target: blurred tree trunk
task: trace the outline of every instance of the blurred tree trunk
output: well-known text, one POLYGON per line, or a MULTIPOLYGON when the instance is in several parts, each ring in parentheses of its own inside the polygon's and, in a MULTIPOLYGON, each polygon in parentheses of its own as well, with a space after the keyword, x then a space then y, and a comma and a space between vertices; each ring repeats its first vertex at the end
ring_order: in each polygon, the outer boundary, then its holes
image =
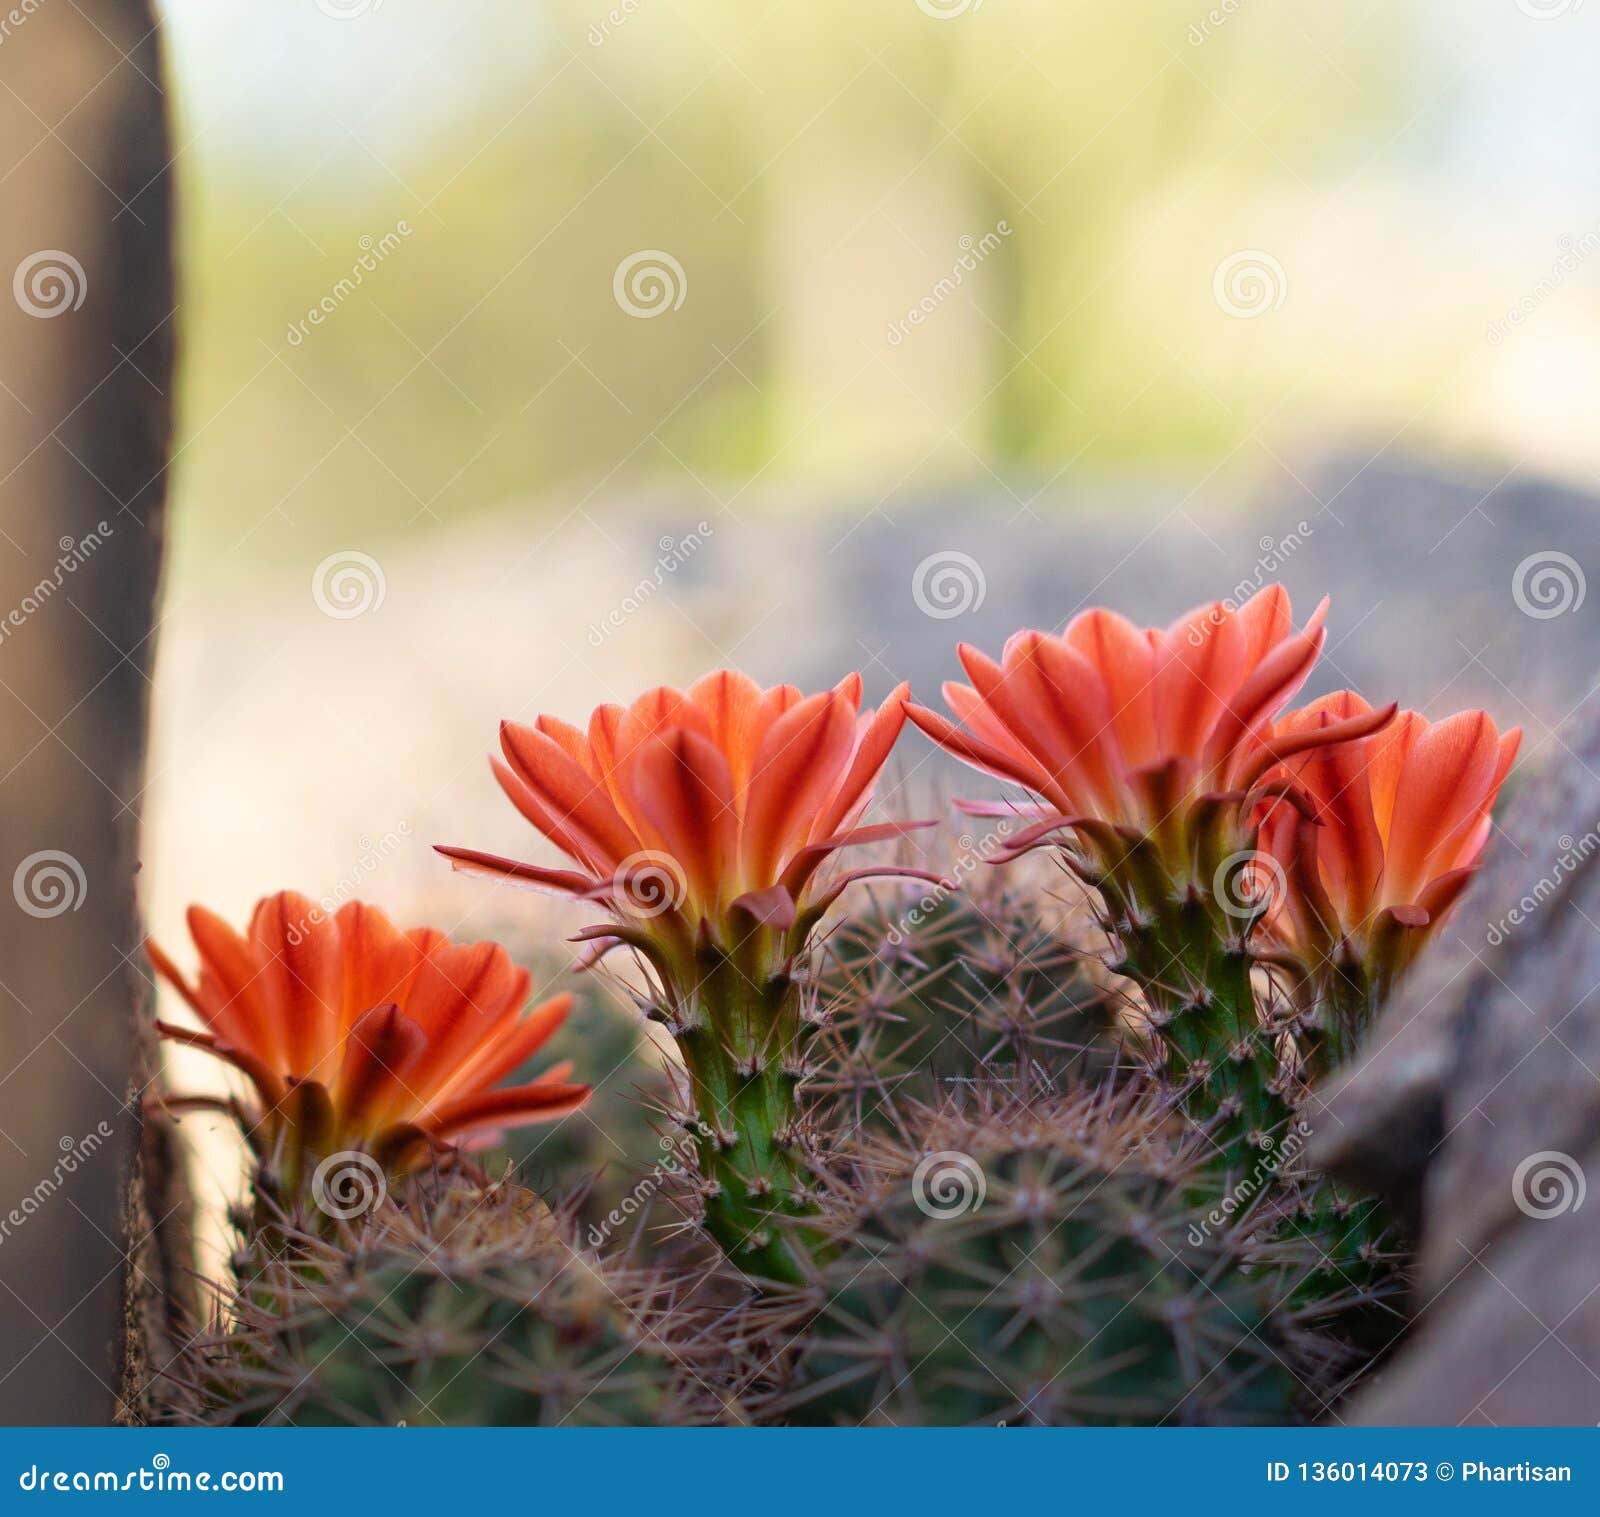
POLYGON ((139 1354, 128 1364, 118 1342, 160 1342, 168 1270, 181 1253, 181 1218, 163 1128, 143 1133, 137 1105, 154 1067, 135 892, 147 707, 171 422, 174 320, 168 139, 158 37, 149 0, 51 0, 0 19, 0 518, 0 1422, 105 1423, 118 1413, 123 1383, 143 1383, 139 1354), (124 1299, 153 1318, 129 1336, 120 1331, 124 1299), (141 1162, 154 1183, 137 1183, 141 1162))

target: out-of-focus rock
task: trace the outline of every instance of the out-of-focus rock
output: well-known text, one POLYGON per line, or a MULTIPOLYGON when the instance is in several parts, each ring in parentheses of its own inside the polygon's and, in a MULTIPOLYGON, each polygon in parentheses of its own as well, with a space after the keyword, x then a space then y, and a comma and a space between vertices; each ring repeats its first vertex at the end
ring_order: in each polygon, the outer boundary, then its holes
POLYGON ((1420 1209, 1419 1292, 1425 1330, 1358 1411, 1371 1422, 1437 1423, 1476 1419, 1539 1423, 1600 1422, 1600 1226, 1600 1209, 1584 1207, 1590 1176, 1600 1176, 1600 722, 1593 714, 1553 741, 1552 752, 1523 785, 1485 866, 1447 931, 1373 1031, 1363 1057, 1326 1095, 1314 1157, 1345 1175, 1379 1186, 1420 1209))

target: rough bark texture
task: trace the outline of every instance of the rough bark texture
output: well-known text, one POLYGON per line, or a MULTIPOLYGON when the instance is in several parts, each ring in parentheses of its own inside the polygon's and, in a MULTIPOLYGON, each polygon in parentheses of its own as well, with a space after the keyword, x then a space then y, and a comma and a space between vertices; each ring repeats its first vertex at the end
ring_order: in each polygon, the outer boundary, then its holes
POLYGON ((1387 1190, 1419 1214, 1422 1330, 1407 1351, 1355 1407, 1359 1419, 1374 1423, 1600 1424, 1600 1204, 1583 1198, 1600 1171, 1600 722, 1591 714, 1551 747, 1547 761, 1521 785, 1485 868, 1447 931, 1375 1029, 1363 1059, 1327 1095, 1319 1157, 1339 1172, 1387 1190))
POLYGON ((131 1412, 118 1381, 125 1280, 137 1286, 136 1316, 166 1323, 175 1197, 165 1179, 177 1173, 160 1132, 142 1133, 137 1102, 154 1069, 135 889, 148 693, 171 421, 174 320, 168 140, 155 24, 148 0, 78 0, 17 15, 0 45, 0 575, 0 1131, 0 1422, 98 1424, 131 1412), (139 1183, 140 1150, 162 1179, 161 1189, 139 1183), (132 1270, 123 1236, 132 1220, 132 1270))

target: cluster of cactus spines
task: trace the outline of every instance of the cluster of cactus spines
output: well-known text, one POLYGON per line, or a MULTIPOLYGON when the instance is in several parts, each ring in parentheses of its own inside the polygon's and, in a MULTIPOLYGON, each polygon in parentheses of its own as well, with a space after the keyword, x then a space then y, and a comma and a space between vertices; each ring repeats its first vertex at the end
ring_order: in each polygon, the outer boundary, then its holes
POLYGON ((235 1261, 240 1287, 229 1305, 230 1325, 194 1347, 183 1370, 186 1392, 180 1419, 214 1425, 633 1425, 695 1420, 692 1370, 668 1341, 668 1307, 660 1280, 604 1261, 575 1245, 568 1222, 527 1191, 503 1184, 484 1191, 455 1188, 400 1208, 389 1205, 337 1230, 293 1233, 267 1250, 247 1231, 235 1261))
POLYGON ((1260 1013, 1251 938, 1266 904, 1255 900, 1241 875, 1250 867, 1246 856, 1219 865, 1217 885, 1209 892, 1193 885, 1175 894, 1158 885, 1137 897, 1107 878, 1093 879, 1105 906, 1102 924, 1113 947, 1111 967, 1138 983, 1146 1004, 1148 1034, 1167 1080, 1180 1093, 1185 1113, 1209 1137, 1217 1171, 1235 1178, 1248 1168, 1264 1139, 1276 1140, 1287 1128, 1292 1108, 1293 1071, 1280 1061, 1279 1030, 1260 1013))
POLYGON ((786 967, 773 972, 709 944, 702 948, 694 995, 661 1003, 650 1012, 667 1027, 681 1055, 687 1076, 688 1101, 673 1119, 692 1139, 698 1167, 697 1191, 701 1222, 740 1270, 771 1280, 796 1280, 805 1248, 793 1224, 815 1209, 814 1142, 796 1093, 807 1073, 806 1052, 817 1026, 803 990, 786 967))
POLYGON ((1193 1163, 1160 1100, 1105 1090, 1021 1105, 991 1089, 986 1096, 910 1110, 903 1134, 867 1140, 852 1189, 835 1194, 825 1216, 837 1250, 802 1291, 767 1304, 774 1340, 783 1340, 785 1311, 792 1340, 788 1375, 763 1409, 768 1418, 796 1423, 934 1425, 1289 1421, 1325 1375, 1331 1349, 1320 1344, 1286 1306, 1296 1262, 1282 1250, 1256 1250, 1249 1265, 1227 1232, 1211 1232, 1187 1197, 1193 1163))
POLYGON ((1108 1073, 1117 1058, 1119 996, 1099 971, 1099 956, 1080 942, 1068 907, 1045 921, 1037 897, 1019 891, 997 872, 986 870, 957 893, 879 890, 827 940, 818 977, 817 997, 826 1034, 813 1059, 817 1069, 807 1088, 814 1104, 836 1109, 827 1130, 893 1126, 899 1100, 928 1097, 942 1084, 962 1083, 980 1076, 1006 1079, 1018 1093, 1047 1091, 1108 1073))

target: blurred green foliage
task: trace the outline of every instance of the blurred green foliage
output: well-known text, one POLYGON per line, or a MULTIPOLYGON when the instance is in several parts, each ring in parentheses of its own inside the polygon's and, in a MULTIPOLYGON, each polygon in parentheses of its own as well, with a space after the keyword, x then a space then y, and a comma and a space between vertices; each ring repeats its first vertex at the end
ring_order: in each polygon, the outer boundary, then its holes
MULTIPOLYGON (((306 530, 368 541, 511 501, 556 499, 563 511, 654 478, 750 499, 784 484, 916 488, 988 471, 1047 479, 1074 461, 1223 460, 1259 420, 1250 406, 1284 385, 1283 354, 1219 312, 1209 293, 1219 257, 1290 235, 1261 198, 1304 198, 1303 223, 1392 129, 1406 99, 1395 29, 1360 25, 1338 8, 1270 7, 1241 0, 1213 26, 1203 5, 1144 0, 1092 7, 1033 0, 804 0, 554 0, 438 7, 395 0, 355 17, 214 15, 192 0, 169 0, 182 140, 184 270, 180 546, 187 554, 304 555, 306 530), (669 251, 686 273, 683 306, 646 321, 626 315, 612 293, 616 266, 642 249, 669 251), (963 248, 1005 222, 1006 240, 901 344, 886 335, 955 266, 963 248), (364 251, 404 224, 395 246, 344 293, 364 251), (290 326, 331 297, 335 307, 296 342, 290 326)), ((1299 372, 1307 361, 1303 332, 1287 348, 1299 372)))

